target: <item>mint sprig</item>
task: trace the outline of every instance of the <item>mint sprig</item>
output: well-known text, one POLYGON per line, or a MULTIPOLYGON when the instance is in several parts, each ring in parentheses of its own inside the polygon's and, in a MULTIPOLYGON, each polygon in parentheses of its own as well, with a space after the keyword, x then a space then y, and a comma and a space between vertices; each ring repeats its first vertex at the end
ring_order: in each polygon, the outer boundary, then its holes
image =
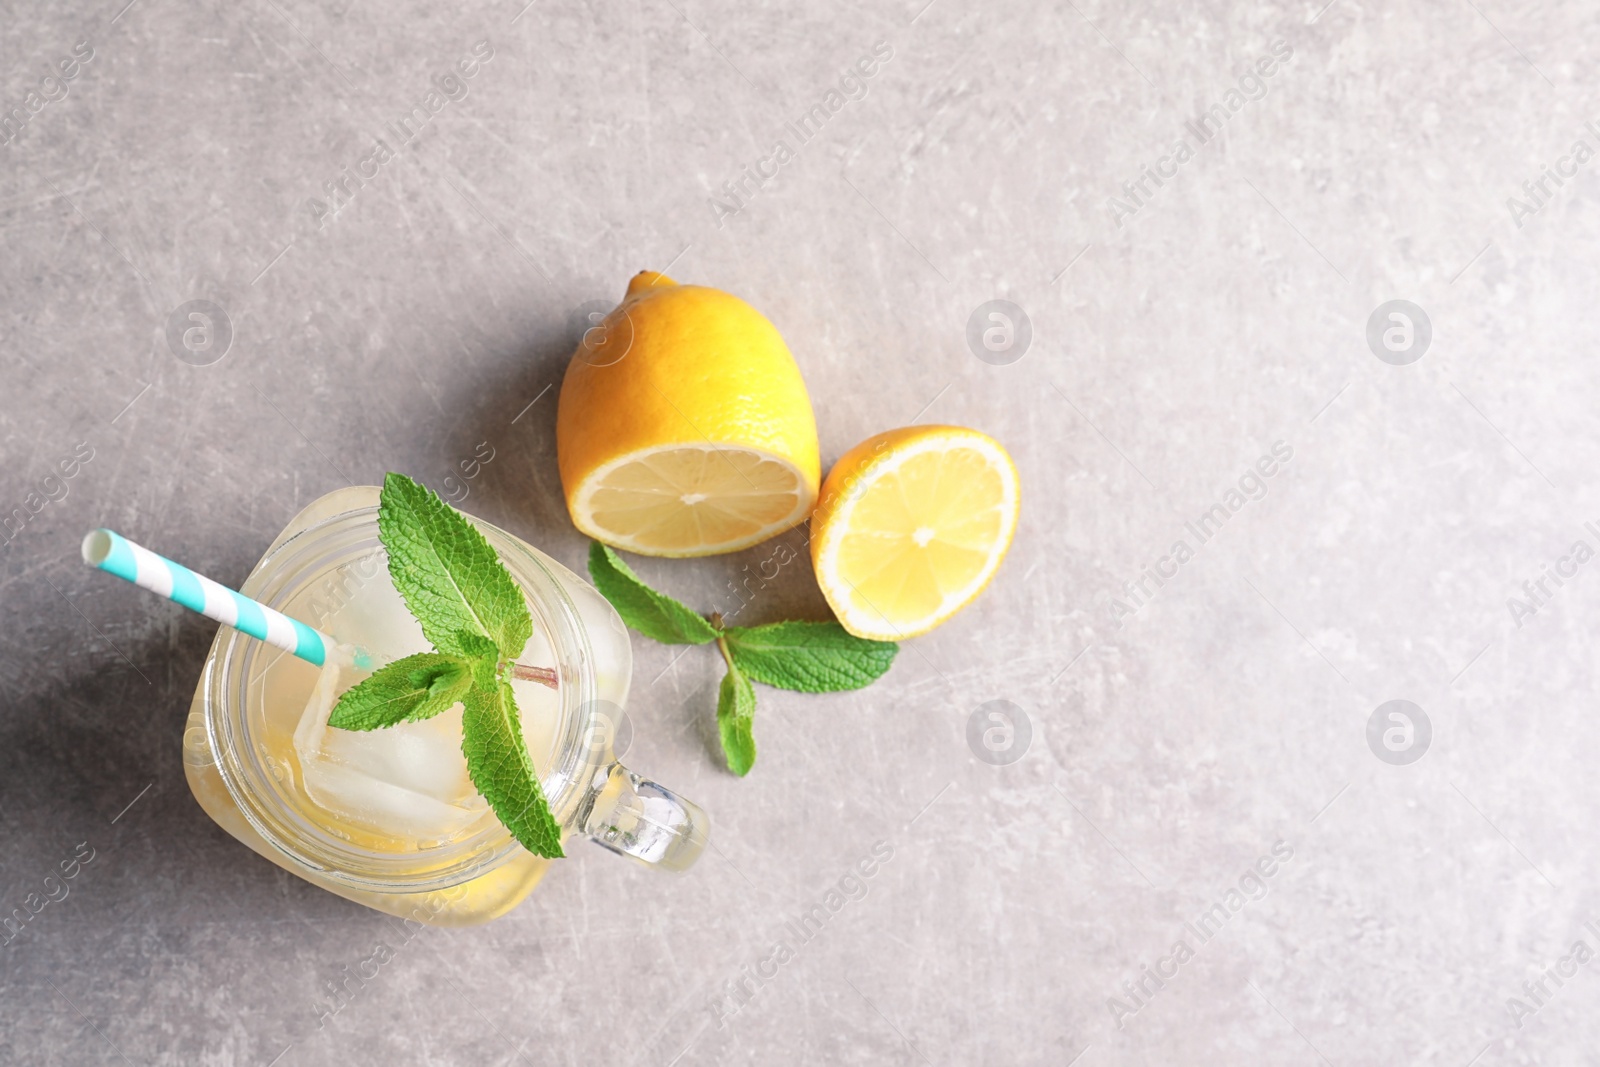
POLYGON ((463 752, 472 782, 513 837, 536 856, 561 858, 560 827, 551 812, 522 737, 520 716, 508 678, 521 672, 515 662, 532 634, 532 620, 521 590, 479 530, 431 491, 405 476, 388 472, 380 496, 378 519, 380 540, 387 552, 390 578, 436 651, 409 656, 387 665, 342 694, 328 721, 332 727, 365 731, 428 718, 463 704, 463 752))
POLYGON ((595 541, 590 548, 589 571, 593 582, 630 627, 659 642, 669 644, 705 644, 715 641, 728 669, 720 687, 717 712, 718 736, 730 771, 744 777, 753 765, 756 753, 752 729, 756 700, 751 681, 800 692, 817 693, 859 689, 887 672, 898 650, 897 644, 854 637, 835 621, 786 621, 751 627, 723 627, 719 615, 703 617, 673 598, 646 586, 611 547, 595 541))

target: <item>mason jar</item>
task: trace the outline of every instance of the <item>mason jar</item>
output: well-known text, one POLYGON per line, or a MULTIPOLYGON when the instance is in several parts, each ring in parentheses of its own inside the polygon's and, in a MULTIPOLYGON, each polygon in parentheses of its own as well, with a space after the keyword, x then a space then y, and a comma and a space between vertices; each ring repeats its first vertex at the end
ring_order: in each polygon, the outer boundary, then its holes
MULTIPOLYGON (((369 731, 342 731, 325 725, 337 695, 360 679, 347 665, 316 667, 224 625, 212 645, 195 692, 183 739, 185 774, 196 799, 213 820, 260 855, 315 885, 388 914, 432 925, 480 924, 507 912, 530 893, 554 861, 534 856, 514 840, 470 783, 461 751, 461 707, 428 720, 369 731)), ((524 593, 535 632, 517 661, 548 681, 513 681, 525 742, 564 842, 581 835, 642 864, 677 872, 692 864, 705 846, 709 820, 699 807, 622 767, 614 753, 632 671, 628 632, 610 604, 587 582, 514 535, 473 519, 524 593)), ((376 666, 430 647, 390 580, 377 526, 378 488, 356 487, 332 492, 309 505, 280 533, 240 588, 242 592, 361 651, 376 666)))

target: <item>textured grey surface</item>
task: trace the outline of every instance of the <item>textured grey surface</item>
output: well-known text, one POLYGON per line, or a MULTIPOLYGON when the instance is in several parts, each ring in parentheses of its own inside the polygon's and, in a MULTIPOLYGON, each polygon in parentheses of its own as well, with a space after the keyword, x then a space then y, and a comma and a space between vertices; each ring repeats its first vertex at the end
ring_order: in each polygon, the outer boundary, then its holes
MULTIPOLYGON (((12 7, 0 23, 3 105, 30 120, 1 151, 0 507, 42 507, 0 550, 0 912, 20 907, 81 841, 94 856, 0 954, 0 1061, 19 1064, 758 1063, 1594 1064, 1600 1033, 1593 965, 1524 993, 1599 921, 1593 690, 1600 579, 1588 563, 1524 619, 1507 608, 1600 519, 1596 275, 1595 7, 1474 1, 1189 6, 1123 2, 823 5, 479 3, 109 1, 12 7), (517 911, 487 927, 399 938, 385 919, 294 880, 227 837, 191 801, 180 769, 179 728, 214 626, 78 564, 81 532, 103 523, 233 583, 296 509, 323 492, 400 468, 437 486, 484 441, 496 451, 462 505, 579 566, 584 552, 557 495, 553 394, 586 302, 615 300, 631 273, 670 265, 675 277, 733 290, 766 312, 790 340, 816 401, 825 462, 874 431, 920 419, 979 426, 1009 446, 1024 477, 1025 515, 1009 560, 977 606, 906 648, 888 679, 863 692, 820 698, 761 692, 759 767, 746 781, 719 770, 711 748, 712 659, 638 641, 632 764, 710 810, 714 850, 686 877, 656 877, 586 846, 517 911), (1130 217, 1108 201, 1161 158, 1280 39, 1293 53, 1130 217), (749 980, 786 928, 882 840, 894 857, 769 979, 749 980), (375 169, 372 142, 482 40, 494 54, 409 144, 375 169), (1368 350, 1367 317, 1392 298, 1425 308, 1434 337, 1421 361, 1394 367, 1368 350), (1391 698, 1415 701, 1433 726, 1426 756, 1399 767, 1368 748, 1368 717, 1391 698), (968 350, 968 316, 994 298, 1025 309, 1033 337, 1021 360, 996 366, 968 350), (968 717, 991 699, 1023 708, 1033 736, 1020 761, 995 767, 968 750, 968 717), (190 299, 225 309, 232 347, 208 367, 175 359, 167 322, 190 299), (1280 440, 1294 455, 1203 545, 1185 530, 1280 440), (805 144, 787 129, 882 40, 894 54, 805 144), (384 941, 396 958, 320 1029, 313 1001, 384 941), (1129 617, 1114 603, 1181 538, 1195 553, 1129 617), (783 139, 793 157, 738 206, 721 190, 783 139), (319 223, 308 201, 363 165, 373 176, 319 223), (1194 952, 1147 998, 1124 992, 1181 941, 1194 952), (1253 899, 1227 896, 1280 841, 1292 852, 1253 899), (64 95, 41 79, 82 40, 94 51, 64 95), (1574 178, 1522 192, 1580 139, 1590 147, 1574 178), (1228 921, 1206 942, 1185 926, 1220 900, 1228 921), (45 479, 80 444, 94 456, 65 483, 45 479)), ((767 546, 731 558, 642 565, 648 579, 713 608, 767 546)), ((796 564, 746 609, 746 620, 823 610, 808 567, 796 564)))

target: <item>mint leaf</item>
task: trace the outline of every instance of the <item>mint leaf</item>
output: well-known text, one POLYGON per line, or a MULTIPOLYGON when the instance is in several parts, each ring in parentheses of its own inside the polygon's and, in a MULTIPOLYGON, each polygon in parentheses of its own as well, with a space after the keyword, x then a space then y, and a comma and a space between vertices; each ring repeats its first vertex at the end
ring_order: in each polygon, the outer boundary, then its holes
POLYGON ((775 687, 813 693, 858 689, 871 683, 888 670, 899 648, 895 643, 858 638, 848 633, 838 622, 787 621, 752 627, 733 627, 723 633, 735 664, 753 680, 775 687))
POLYGON ((717 714, 719 733, 721 744, 728 767, 735 774, 742 777, 749 772, 756 758, 756 749, 752 730, 756 699, 751 683, 731 660, 720 687, 717 714))
POLYGON ((502 682, 492 690, 472 687, 464 697, 463 749, 472 781, 513 837, 534 855, 550 858, 562 858, 561 831, 551 812, 523 740, 520 717, 510 685, 502 682))
POLYGON ((532 623, 523 593, 479 530, 430 490, 405 476, 391 472, 384 479, 378 515, 380 539, 387 552, 390 577, 431 644, 442 653, 473 655, 456 636, 463 632, 492 640, 504 659, 513 660, 522 650, 532 633, 532 623))
POLYGON ((444 712, 461 700, 473 684, 472 663, 459 657, 434 653, 421 653, 390 663, 342 694, 329 719, 329 726, 349 730, 370 730, 403 722, 420 721, 444 712))
POLYGON ((706 644, 716 639, 717 632, 706 620, 678 601, 649 588, 610 547, 596 541, 591 544, 589 571, 595 585, 617 611, 627 625, 655 641, 670 644, 706 644))

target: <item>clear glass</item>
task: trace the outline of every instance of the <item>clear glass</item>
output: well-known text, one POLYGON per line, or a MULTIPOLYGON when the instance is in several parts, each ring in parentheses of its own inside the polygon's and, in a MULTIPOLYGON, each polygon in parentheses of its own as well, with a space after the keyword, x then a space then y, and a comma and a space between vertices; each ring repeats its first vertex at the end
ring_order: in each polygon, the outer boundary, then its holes
MULTIPOLYGON (((212 645, 194 696, 183 739, 185 773, 196 799, 213 820, 249 847, 290 872, 341 896, 398 917, 433 925, 472 925, 503 915, 531 892, 551 864, 517 845, 464 777, 459 708, 426 722, 361 733, 326 728, 326 709, 358 677, 309 664, 225 626, 212 645)), ((578 833, 640 863, 667 870, 685 870, 703 851, 709 823, 702 809, 619 765, 612 744, 629 688, 631 661, 627 631, 611 606, 588 583, 520 539, 474 519, 525 593, 536 631, 518 662, 556 671, 556 689, 525 681, 514 683, 527 746, 566 842, 578 833)), ((329 493, 304 509, 275 540, 242 586, 242 592, 370 653, 379 664, 429 647, 390 582, 376 524, 378 488, 357 487, 329 493)))

